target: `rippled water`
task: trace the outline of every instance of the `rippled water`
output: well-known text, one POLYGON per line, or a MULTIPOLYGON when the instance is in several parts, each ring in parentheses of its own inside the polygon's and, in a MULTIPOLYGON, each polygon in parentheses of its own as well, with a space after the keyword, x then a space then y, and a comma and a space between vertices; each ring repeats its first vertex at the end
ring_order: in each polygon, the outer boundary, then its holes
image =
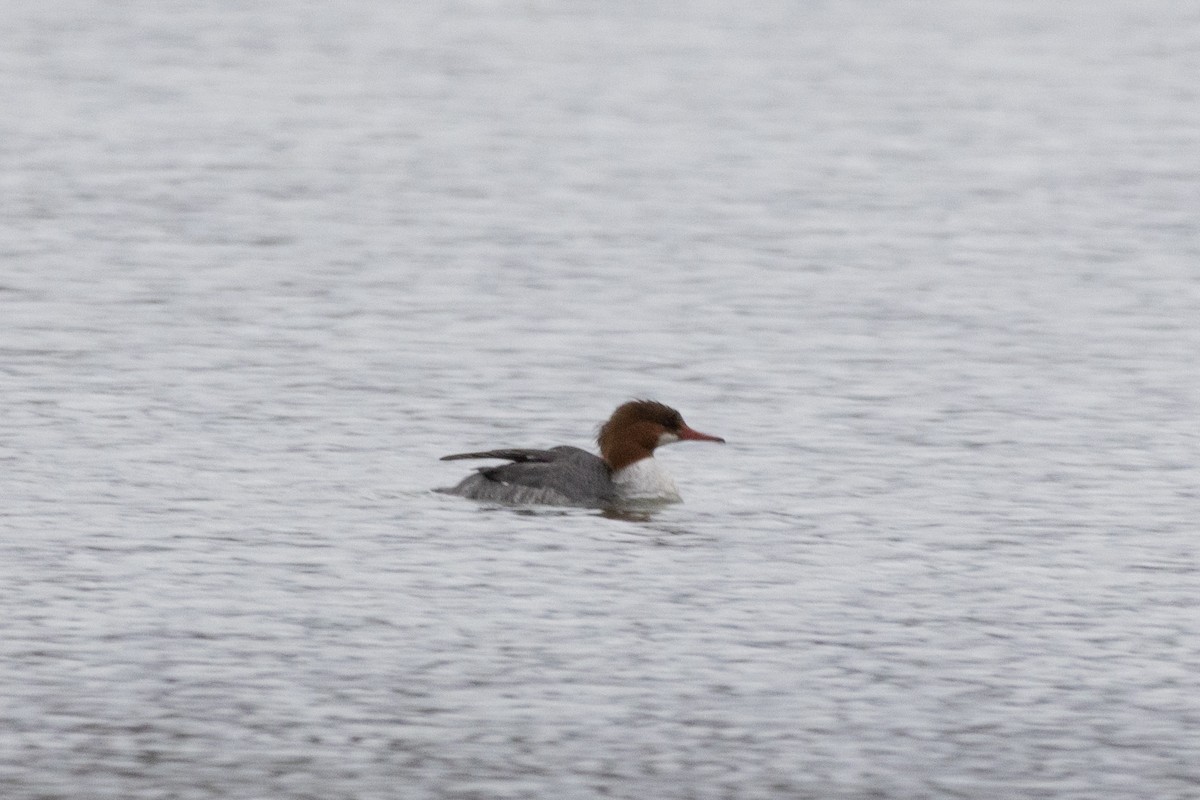
POLYGON ((7 800, 42 798, 1194 798, 1200 796, 1200 446, 1196 354, 1200 349, 1200 11, 1182 2, 694 3, 681 7, 622 3, 63 3, 9 3, 0 34, 0 639, 0 793, 7 800), (615 405, 633 395, 657 397, 729 445, 679 445, 661 453, 687 502, 643 517, 490 508, 428 491, 464 474, 438 455, 491 446, 583 445, 615 405))

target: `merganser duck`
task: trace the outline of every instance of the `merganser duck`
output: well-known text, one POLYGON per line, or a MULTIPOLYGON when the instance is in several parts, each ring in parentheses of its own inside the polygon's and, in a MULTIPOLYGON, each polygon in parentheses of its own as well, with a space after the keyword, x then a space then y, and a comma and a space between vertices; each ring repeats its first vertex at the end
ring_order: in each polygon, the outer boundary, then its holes
POLYGON ((478 500, 508 503, 606 507, 632 502, 679 502, 681 498, 673 481, 659 466, 653 457, 655 448, 680 441, 707 441, 725 443, 723 438, 698 432, 687 425, 678 411, 664 404, 648 400, 633 400, 618 407, 600 429, 597 439, 601 456, 573 446, 559 446, 548 449, 502 449, 443 456, 442 461, 491 458, 507 460, 508 464, 480 468, 456 485, 438 491, 478 500))

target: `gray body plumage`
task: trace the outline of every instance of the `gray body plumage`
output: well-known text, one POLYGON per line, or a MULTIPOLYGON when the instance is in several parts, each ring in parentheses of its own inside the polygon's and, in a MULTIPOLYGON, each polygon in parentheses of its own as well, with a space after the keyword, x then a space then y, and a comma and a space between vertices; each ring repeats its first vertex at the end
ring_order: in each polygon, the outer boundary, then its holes
POLYGON ((481 458, 498 458, 511 462, 500 466, 482 467, 455 486, 437 490, 442 492, 478 500, 520 504, 543 504, 603 507, 617 502, 618 494, 608 464, 601 458, 582 449, 570 446, 558 446, 547 450, 529 449, 505 449, 445 456, 440 460, 455 460, 481 458))

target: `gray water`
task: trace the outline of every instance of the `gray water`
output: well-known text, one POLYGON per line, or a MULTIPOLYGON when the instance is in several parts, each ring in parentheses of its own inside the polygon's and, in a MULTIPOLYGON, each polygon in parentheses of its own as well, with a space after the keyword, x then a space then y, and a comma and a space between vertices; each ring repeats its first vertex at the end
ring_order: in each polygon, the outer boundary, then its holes
POLYGON ((1200 798, 1200 376, 1200 5, 1164 0, 638 4, 634 2, 48 2, 7 2, 0 14, 0 789, 4 800, 67 798, 1157 798, 1200 798), (487 507, 429 491, 465 474, 438 455, 492 446, 588 445, 598 422, 631 395, 659 398, 729 445, 679 444, 660 453, 686 501, 643 516, 487 507))

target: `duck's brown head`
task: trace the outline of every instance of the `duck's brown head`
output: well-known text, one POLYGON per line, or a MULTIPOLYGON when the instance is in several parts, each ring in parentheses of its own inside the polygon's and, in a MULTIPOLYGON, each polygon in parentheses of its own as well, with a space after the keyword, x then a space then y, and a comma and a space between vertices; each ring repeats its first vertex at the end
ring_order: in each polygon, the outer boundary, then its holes
POLYGON ((723 438, 698 432, 687 425, 678 411, 664 404, 649 400, 632 400, 618 407, 599 431, 598 442, 602 456, 615 472, 644 458, 651 457, 656 447, 684 440, 724 442, 723 438))

